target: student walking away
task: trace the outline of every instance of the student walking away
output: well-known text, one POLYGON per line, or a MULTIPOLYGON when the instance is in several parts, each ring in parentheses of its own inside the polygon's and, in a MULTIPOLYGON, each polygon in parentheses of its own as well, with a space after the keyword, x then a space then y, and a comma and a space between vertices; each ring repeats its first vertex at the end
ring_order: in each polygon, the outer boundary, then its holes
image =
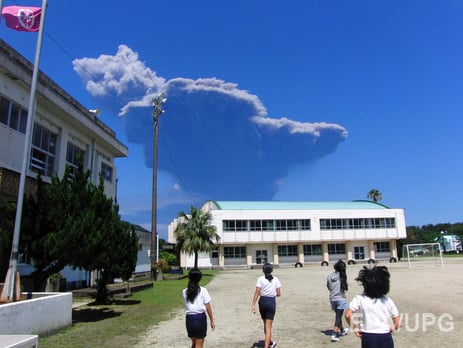
POLYGON ((345 316, 347 323, 352 326, 356 336, 361 337, 361 348, 393 348, 394 344, 391 332, 399 328, 400 324, 399 312, 393 300, 385 296, 390 290, 390 275, 386 266, 376 266, 370 269, 365 266, 360 270, 356 280, 360 282, 364 289, 364 293, 360 295, 356 295, 350 303, 345 316))
POLYGON ((271 342, 272 334, 272 326, 276 310, 276 297, 281 296, 281 284, 278 278, 272 275, 273 267, 271 264, 267 263, 263 265, 263 272, 264 274, 257 279, 256 286, 252 302, 252 312, 256 314, 256 308, 255 306, 258 299, 259 309, 260 314, 263 321, 265 341, 264 348, 271 348, 276 347, 276 342, 271 342))
POLYGON ((194 268, 190 270, 188 277, 189 277, 188 287, 183 290, 182 294, 186 312, 186 326, 188 337, 190 337, 192 342, 191 348, 202 348, 207 332, 207 321, 206 312, 209 317, 211 329, 215 330, 215 324, 211 304, 211 298, 206 288, 199 285, 202 275, 201 270, 194 268))
POLYGON ((342 322, 343 313, 348 307, 345 293, 348 289, 346 270, 346 263, 339 259, 334 266, 334 270, 327 278, 327 287, 329 291, 329 298, 332 310, 335 312, 335 318, 333 332, 331 339, 332 342, 338 342, 340 336, 345 336, 348 332, 348 328, 344 328, 342 322))

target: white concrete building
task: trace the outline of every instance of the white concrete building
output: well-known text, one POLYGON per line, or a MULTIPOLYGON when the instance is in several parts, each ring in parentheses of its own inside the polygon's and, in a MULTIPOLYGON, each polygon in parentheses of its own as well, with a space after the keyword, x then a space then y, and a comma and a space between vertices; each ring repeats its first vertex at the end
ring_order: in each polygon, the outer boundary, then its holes
MULTIPOLYGON (((250 267, 270 262, 276 265, 290 265, 301 266, 308 263, 319 263, 324 266, 342 259, 350 263, 363 262, 374 262, 378 260, 387 260, 394 263, 398 258, 396 240, 406 238, 406 227, 403 209, 392 209, 372 201, 332 202, 289 202, 267 201, 206 201, 201 209, 208 212, 212 215, 211 224, 216 227, 220 240, 216 250, 210 253, 202 253, 199 258, 198 266, 203 268, 250 267)), ((175 243, 174 231, 178 223, 177 218, 169 225, 168 238, 170 243, 175 243)), ((193 267, 193 256, 181 255, 181 267, 193 267)))
MULTIPOLYGON (((52 175, 63 176, 66 165, 77 167, 77 155, 81 155, 84 160, 84 170, 90 169, 92 182, 98 185, 100 172, 103 175, 106 195, 116 200, 117 184, 117 174, 114 159, 120 157, 128 157, 128 148, 117 139, 115 132, 102 122, 95 113, 90 111, 82 105, 44 74, 40 72, 38 76, 36 96, 36 109, 30 160, 28 164, 25 191, 26 195, 34 191, 37 175, 41 174, 44 181, 49 182, 52 175)), ((8 202, 16 202, 23 157, 33 65, 4 41, 0 39, 0 209, 8 202)), ((68 282, 76 282, 84 280, 87 275, 64 270, 68 282)))

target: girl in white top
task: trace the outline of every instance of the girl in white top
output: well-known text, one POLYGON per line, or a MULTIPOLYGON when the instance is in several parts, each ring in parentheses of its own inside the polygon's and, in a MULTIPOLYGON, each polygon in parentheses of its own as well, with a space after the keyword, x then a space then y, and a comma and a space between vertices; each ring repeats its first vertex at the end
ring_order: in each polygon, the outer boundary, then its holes
POLYGON ((215 329, 215 324, 211 306, 211 298, 206 288, 198 285, 202 277, 202 274, 199 269, 194 268, 190 270, 188 287, 183 290, 182 295, 186 311, 186 320, 185 318, 187 332, 192 342, 191 348, 203 348, 204 342, 207 332, 207 323, 206 312, 209 317, 212 331, 215 329))
POLYGON ((259 311, 264 324, 264 329, 265 341, 264 348, 272 348, 276 346, 276 342, 271 342, 271 335, 272 325, 276 310, 276 302, 275 298, 281 296, 281 284, 278 278, 272 275, 273 268, 271 264, 267 263, 263 267, 264 275, 257 278, 256 287, 252 302, 252 312, 256 314, 256 309, 255 305, 258 298, 259 298, 259 311))
POLYGON ((360 337, 362 341, 362 348, 393 348, 394 344, 391 332, 398 329, 400 325, 400 319, 399 312, 393 300, 385 296, 389 291, 389 283, 390 275, 386 266, 377 266, 370 269, 364 266, 356 279, 364 286, 364 293, 360 295, 355 296, 351 302, 345 316, 346 320, 349 325, 352 323, 356 336, 360 337), (354 313, 360 313, 354 317, 354 313))

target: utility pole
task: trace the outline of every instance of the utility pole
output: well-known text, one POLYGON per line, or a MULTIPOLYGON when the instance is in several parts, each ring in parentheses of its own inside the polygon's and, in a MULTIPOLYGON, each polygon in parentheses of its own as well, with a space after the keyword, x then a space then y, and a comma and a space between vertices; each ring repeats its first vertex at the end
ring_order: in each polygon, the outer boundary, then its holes
POLYGON ((157 279, 158 271, 158 244, 157 221, 157 168, 158 146, 159 117, 165 112, 162 108, 167 99, 164 94, 161 94, 154 98, 153 99, 153 124, 154 128, 153 151, 153 169, 152 192, 152 211, 151 234, 151 248, 150 252, 151 264, 151 277, 155 280, 157 279))

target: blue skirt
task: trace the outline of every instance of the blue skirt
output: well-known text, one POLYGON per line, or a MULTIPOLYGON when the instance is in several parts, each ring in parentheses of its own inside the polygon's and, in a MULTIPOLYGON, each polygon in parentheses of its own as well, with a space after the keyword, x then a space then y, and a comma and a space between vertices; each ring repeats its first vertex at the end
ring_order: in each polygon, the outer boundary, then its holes
POLYGON ((188 335, 188 337, 193 338, 201 339, 206 337, 207 331, 207 320, 206 313, 202 313, 198 314, 187 314, 186 317, 186 327, 188 335))
POLYGON ((276 309, 276 301, 275 297, 260 297, 259 300, 259 311, 262 319, 266 319, 273 320, 275 315, 276 309))
POLYGON ((364 333, 363 331, 361 338, 361 347, 364 348, 394 348, 394 342, 391 333, 378 334, 370 333, 364 333))

